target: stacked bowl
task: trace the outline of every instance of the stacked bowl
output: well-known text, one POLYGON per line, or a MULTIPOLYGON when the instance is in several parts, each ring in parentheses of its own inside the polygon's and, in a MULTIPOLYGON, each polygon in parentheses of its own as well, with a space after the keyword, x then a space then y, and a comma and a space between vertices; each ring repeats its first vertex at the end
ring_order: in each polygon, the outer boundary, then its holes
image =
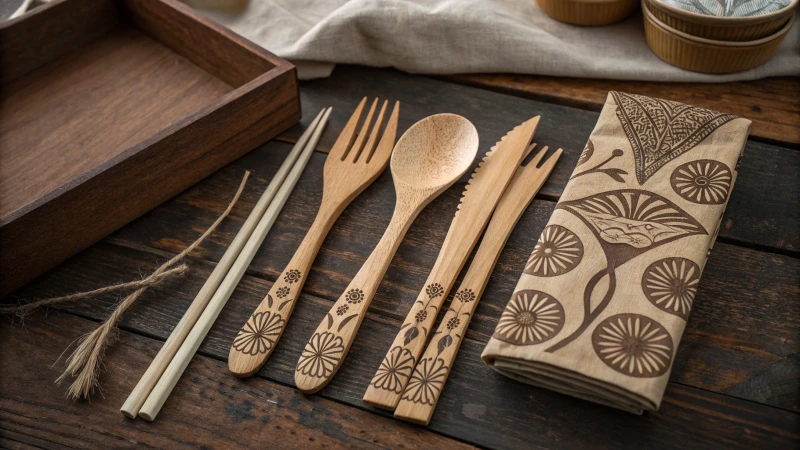
POLYGON ((774 55, 782 41, 793 25, 798 0, 754 0, 750 2, 721 2, 717 0, 642 0, 646 37, 648 44, 655 54, 668 63, 689 70, 708 73, 726 73, 747 70, 763 64, 774 55), (737 11, 733 4, 748 4, 750 9, 737 11), (722 7, 719 11, 710 9, 709 5, 722 7))

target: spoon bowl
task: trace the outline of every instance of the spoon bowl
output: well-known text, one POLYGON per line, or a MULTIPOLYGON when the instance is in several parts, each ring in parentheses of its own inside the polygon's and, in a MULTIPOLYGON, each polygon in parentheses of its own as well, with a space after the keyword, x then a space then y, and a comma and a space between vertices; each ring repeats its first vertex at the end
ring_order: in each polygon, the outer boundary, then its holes
POLYGON ((473 124, 463 117, 453 114, 438 114, 426 118, 416 123, 403 134, 396 145, 391 158, 391 170, 396 185, 404 185, 415 190, 438 190, 447 188, 469 169, 475 158, 479 144, 478 134, 473 124))

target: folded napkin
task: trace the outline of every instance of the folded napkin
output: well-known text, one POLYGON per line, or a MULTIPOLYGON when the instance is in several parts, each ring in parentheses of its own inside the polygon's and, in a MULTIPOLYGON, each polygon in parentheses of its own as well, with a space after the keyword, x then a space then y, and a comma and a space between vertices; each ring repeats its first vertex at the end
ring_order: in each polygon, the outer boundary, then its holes
POLYGON ((688 318, 700 276, 715 239, 735 178, 751 122, 728 114, 669 101, 611 91, 586 146, 554 212, 541 235, 482 356, 486 363, 511 378, 638 414, 645 410, 658 410, 667 383, 673 360, 688 318))

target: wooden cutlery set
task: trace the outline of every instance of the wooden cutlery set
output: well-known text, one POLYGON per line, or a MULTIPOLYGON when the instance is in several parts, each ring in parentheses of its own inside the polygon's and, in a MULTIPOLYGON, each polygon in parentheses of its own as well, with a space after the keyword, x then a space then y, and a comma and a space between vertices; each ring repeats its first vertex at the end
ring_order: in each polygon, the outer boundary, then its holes
MULTIPOLYGON (((308 394, 317 392, 331 380, 341 366, 396 251, 417 215, 435 198, 455 183, 471 167, 479 147, 478 132, 468 120, 455 114, 439 114, 425 118, 409 128, 395 144, 399 117, 399 101, 389 113, 386 100, 378 112, 379 99, 375 99, 357 133, 368 100, 363 98, 330 151, 324 167, 323 196, 317 216, 288 265, 234 339, 229 356, 229 370, 237 376, 251 376, 265 364, 284 331, 317 254, 327 234, 343 210, 382 173, 389 161, 397 197, 393 216, 377 246, 313 333, 299 357, 294 377, 298 390, 308 394)), ((560 149, 546 158, 546 146, 531 159, 527 158, 537 145, 530 143, 539 121, 538 115, 513 129, 488 152, 470 178, 433 269, 364 395, 365 403, 395 411, 395 417, 427 425, 474 312, 510 232, 552 170, 561 154, 560 149), (433 332, 436 318, 481 234, 485 237, 438 328, 433 332)), ((153 421, 266 236, 311 155, 331 110, 323 110, 303 135, 262 196, 233 242, 123 407, 123 414, 153 421)))

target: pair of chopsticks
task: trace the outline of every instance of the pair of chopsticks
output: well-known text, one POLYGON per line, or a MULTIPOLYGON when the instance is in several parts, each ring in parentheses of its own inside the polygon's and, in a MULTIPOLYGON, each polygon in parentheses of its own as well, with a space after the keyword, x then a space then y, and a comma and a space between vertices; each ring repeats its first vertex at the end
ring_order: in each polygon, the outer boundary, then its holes
POLYGON ((121 412, 129 418, 141 417, 150 421, 154 420, 171 392, 240 280, 275 221, 307 164, 327 123, 332 108, 328 108, 321 111, 297 142, 253 209, 240 230, 222 257, 182 318, 165 343, 122 407, 121 412))

